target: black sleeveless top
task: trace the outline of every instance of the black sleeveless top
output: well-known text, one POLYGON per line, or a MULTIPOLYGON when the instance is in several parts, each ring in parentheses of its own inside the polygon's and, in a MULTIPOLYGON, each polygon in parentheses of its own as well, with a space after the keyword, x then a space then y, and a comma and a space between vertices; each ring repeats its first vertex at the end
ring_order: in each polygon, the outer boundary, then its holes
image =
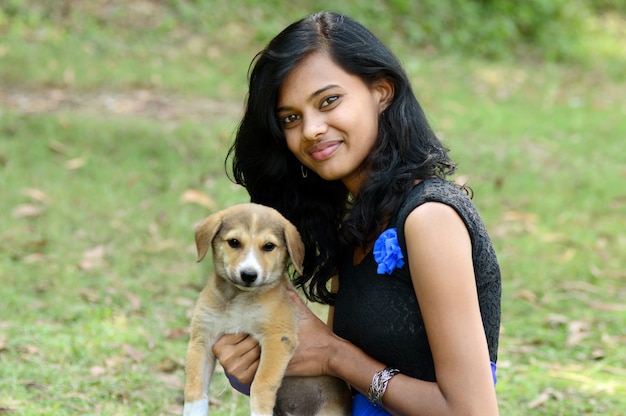
POLYGON ((500 325, 501 275, 495 252, 485 227, 473 203, 465 193, 453 184, 441 179, 427 179, 416 185, 389 222, 388 228, 397 228, 398 240, 404 256, 405 263, 402 268, 395 269, 392 274, 377 274, 377 265, 372 250, 358 265, 353 265, 352 252, 342 260, 339 270, 339 290, 336 298, 333 329, 336 334, 361 348, 364 352, 388 366, 397 368, 403 373, 412 377, 428 381, 436 381, 433 360, 422 318, 410 275, 404 232, 404 223, 409 213, 423 203, 433 201, 443 203, 454 208, 463 220, 471 237, 473 262, 481 314, 491 361, 496 363, 500 325))

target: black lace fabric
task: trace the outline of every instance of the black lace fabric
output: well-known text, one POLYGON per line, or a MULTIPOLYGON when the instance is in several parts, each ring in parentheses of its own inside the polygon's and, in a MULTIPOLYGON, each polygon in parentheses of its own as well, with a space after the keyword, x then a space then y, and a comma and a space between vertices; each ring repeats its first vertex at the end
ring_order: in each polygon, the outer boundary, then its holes
MULTIPOLYGON (((377 275, 377 264, 371 251, 359 264, 354 265, 350 255, 341 263, 339 275, 340 287, 337 295, 334 316, 334 333, 358 346, 369 355, 387 365, 399 369, 404 374, 427 381, 436 381, 434 365, 418 301, 411 280, 408 261, 390 275, 377 275)), ((428 179, 415 186, 398 211, 389 222, 389 228, 397 228, 398 238, 404 257, 408 260, 403 230, 406 218, 412 210, 424 203, 434 201, 453 207, 463 220, 471 238, 474 269, 481 313, 491 361, 495 363, 497 358, 501 313, 501 275, 495 252, 486 229, 472 201, 466 194, 453 184, 441 179, 428 179)))

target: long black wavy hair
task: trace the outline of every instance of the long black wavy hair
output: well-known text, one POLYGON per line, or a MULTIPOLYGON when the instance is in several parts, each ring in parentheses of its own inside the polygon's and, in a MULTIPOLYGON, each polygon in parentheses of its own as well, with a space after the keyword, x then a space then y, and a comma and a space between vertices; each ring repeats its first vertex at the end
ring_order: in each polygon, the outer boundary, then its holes
POLYGON ((417 180, 432 177, 444 178, 455 170, 455 164, 448 158, 447 150, 434 134, 412 90, 408 77, 396 57, 367 29, 349 17, 331 12, 321 12, 309 16, 290 25, 274 38, 253 60, 249 73, 249 90, 245 112, 226 160, 226 166, 232 160, 232 179, 246 188, 252 201, 276 208, 297 227, 303 238, 306 250, 303 276, 293 276, 294 282, 310 300, 332 305, 334 298, 328 287, 329 280, 337 273, 339 260, 344 253, 352 253, 356 247, 366 247, 380 232, 391 215, 417 180), (283 82, 292 69, 308 55, 323 51, 347 73, 358 76, 369 86, 384 78, 394 86, 393 100, 380 116, 378 137, 375 146, 363 166, 368 176, 354 200, 340 181, 325 181, 313 172, 303 177, 300 163, 288 149, 276 112, 278 95, 283 82))

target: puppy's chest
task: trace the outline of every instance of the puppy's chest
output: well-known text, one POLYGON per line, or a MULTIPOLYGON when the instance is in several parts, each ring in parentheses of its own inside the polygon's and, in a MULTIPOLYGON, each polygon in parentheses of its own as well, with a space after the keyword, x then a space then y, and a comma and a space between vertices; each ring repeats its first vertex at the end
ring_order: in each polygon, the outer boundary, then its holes
POLYGON ((206 320, 205 324, 210 328, 212 333, 239 333, 243 332, 251 334, 257 334, 264 322, 268 322, 271 318, 269 311, 261 305, 251 303, 235 301, 228 303, 221 308, 213 311, 205 316, 206 320))

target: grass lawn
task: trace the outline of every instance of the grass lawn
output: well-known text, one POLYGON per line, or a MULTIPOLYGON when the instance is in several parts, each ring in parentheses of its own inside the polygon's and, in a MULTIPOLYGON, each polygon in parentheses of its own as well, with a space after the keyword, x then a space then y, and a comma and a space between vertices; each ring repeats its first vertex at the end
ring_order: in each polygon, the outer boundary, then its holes
MULTIPOLYGON (((303 14, 296 5, 277 17, 261 6, 248 12, 259 24, 249 28, 239 15, 223 21, 207 17, 206 27, 193 27, 190 6, 172 15, 161 2, 138 1, 122 15, 98 0, 72 18, 58 16, 51 23, 32 13, 8 27, 0 17, 0 164, 0 415, 175 415, 182 411, 183 366, 191 310, 211 263, 195 264, 193 226, 212 211, 246 200, 246 193, 226 179, 223 161, 241 112, 248 63, 256 51, 284 24, 303 14)), ((458 179, 468 181, 496 246, 503 273, 503 319, 497 391, 502 415, 626 415, 626 192, 626 80, 615 70, 626 58, 583 66, 530 62, 492 62, 399 49, 420 98, 433 124, 459 164, 458 179)), ((249 415, 247 399, 233 391, 220 373, 212 386, 214 415, 249 415)), ((221 1, 215 16, 230 17, 221 1)))

